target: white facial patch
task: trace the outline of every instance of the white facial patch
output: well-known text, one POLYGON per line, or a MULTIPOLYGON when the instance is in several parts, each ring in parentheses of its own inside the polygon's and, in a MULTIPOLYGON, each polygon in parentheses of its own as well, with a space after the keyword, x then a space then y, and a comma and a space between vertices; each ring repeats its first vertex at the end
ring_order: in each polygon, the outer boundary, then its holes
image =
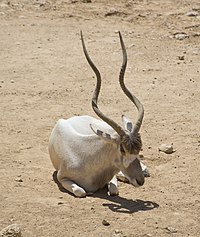
POLYGON ((123 157, 123 164, 126 169, 137 157, 138 159, 138 155, 127 155, 123 157))

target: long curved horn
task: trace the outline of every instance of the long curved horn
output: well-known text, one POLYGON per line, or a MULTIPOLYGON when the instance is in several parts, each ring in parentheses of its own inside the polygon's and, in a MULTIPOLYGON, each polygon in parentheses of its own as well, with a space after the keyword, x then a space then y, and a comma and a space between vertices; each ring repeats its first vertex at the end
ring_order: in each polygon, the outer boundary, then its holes
POLYGON ((123 55, 123 61, 120 72, 119 78, 119 82, 121 87, 123 91, 130 100, 134 103, 138 110, 139 114, 137 121, 134 126, 132 133, 138 133, 140 129, 144 115, 144 110, 143 106, 139 100, 138 99, 138 98, 133 95, 127 88, 124 83, 124 76, 127 64, 127 55, 126 50, 122 37, 121 33, 119 32, 120 41, 123 55))
POLYGON ((98 116, 112 127, 120 136, 124 136, 125 134, 124 130, 116 123, 111 119, 104 115, 99 109, 97 105, 98 98, 101 86, 101 76, 99 71, 92 61, 86 49, 83 37, 82 30, 81 33, 81 40, 84 53, 86 58, 88 62, 95 74, 97 79, 96 87, 95 88, 92 99, 92 107, 94 111, 98 116))

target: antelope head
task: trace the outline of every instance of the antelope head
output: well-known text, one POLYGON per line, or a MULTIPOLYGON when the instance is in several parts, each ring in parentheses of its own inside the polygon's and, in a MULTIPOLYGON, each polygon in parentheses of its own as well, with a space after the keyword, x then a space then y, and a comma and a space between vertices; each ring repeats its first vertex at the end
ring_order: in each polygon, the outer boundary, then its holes
POLYGON ((81 39, 84 53, 87 60, 90 66, 94 72, 96 76, 97 81, 95 89, 93 94, 92 101, 92 107, 94 111, 99 117, 113 128, 116 132, 116 136, 112 137, 111 135, 99 130, 95 130, 91 125, 92 130, 99 136, 116 144, 118 148, 120 153, 120 157, 119 162, 120 169, 128 178, 130 182, 135 186, 140 186, 144 184, 144 178, 141 167, 139 157, 139 153, 142 147, 142 142, 141 137, 139 131, 142 124, 144 113, 144 109, 142 104, 136 96, 135 96, 129 91, 124 82, 124 76, 127 64, 127 55, 125 46, 120 31, 119 34, 120 42, 122 50, 123 56, 123 60, 119 76, 119 81, 121 88, 126 96, 131 100, 136 107, 138 111, 138 117, 136 122, 133 126, 133 123, 123 115, 122 116, 123 127, 122 127, 110 118, 101 112, 97 105, 98 98, 101 86, 101 76, 99 71, 91 59, 86 49, 82 33, 81 31, 81 39))

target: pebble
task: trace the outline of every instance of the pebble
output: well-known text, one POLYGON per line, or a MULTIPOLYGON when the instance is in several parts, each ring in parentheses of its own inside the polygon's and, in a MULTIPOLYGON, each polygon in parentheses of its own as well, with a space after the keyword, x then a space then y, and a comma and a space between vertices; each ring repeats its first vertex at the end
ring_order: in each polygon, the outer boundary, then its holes
POLYGON ((177 233, 177 229, 173 227, 168 227, 164 228, 166 229, 168 233, 177 233))
POLYGON ((117 10, 118 9, 113 8, 111 9, 107 12, 106 12, 104 16, 106 17, 111 16, 126 16, 127 14, 125 12, 117 10))
POLYGON ((92 3, 92 1, 90 0, 82 0, 83 3, 92 3))
POLYGON ((113 231, 115 232, 110 236, 113 237, 122 237, 120 236, 126 237, 126 235, 124 235, 122 231, 117 229, 113 231))
POLYGON ((11 225, 10 225, 6 227, 0 231, 0 237, 21 237, 21 232, 20 228, 18 224, 13 224, 11 225))
POLYGON ((113 232, 115 232, 115 234, 122 234, 122 231, 117 229, 113 232))
POLYGON ((23 182, 23 179, 21 178, 16 178, 15 181, 21 183, 23 182))
POLYGON ((58 202, 58 205, 63 205, 65 203, 63 202, 58 202))
POLYGON ((199 15, 200 14, 196 11, 190 11, 186 13, 186 16, 191 17, 195 17, 199 15))
POLYGON ((136 44, 132 44, 127 47, 129 48, 136 46, 134 45, 136 44))
POLYGON ((181 33, 177 33, 173 34, 173 37, 178 40, 182 40, 190 37, 185 33, 183 32, 179 32, 181 33))
POLYGON ((119 14, 119 10, 118 12, 117 10, 113 8, 114 9, 110 9, 107 13, 105 13, 106 18, 107 16, 118 15, 119 14))
POLYGON ((175 153, 175 151, 172 145, 162 144, 159 146, 159 151, 161 151, 167 154, 172 154, 174 151, 175 153))
POLYGON ((184 60, 185 59, 184 56, 178 56, 179 61, 180 60, 184 60))
POLYGON ((111 224, 109 222, 104 219, 102 222, 103 225, 105 226, 109 226, 111 224))

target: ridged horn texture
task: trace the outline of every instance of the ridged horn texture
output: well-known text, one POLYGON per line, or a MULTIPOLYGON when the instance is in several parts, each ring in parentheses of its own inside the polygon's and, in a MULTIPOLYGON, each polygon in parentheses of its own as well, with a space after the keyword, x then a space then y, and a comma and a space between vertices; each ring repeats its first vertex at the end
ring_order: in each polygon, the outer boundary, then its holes
POLYGON ((119 36, 122 50, 123 56, 123 61, 120 72, 119 78, 119 82, 122 89, 126 96, 134 103, 138 110, 139 114, 138 118, 131 133, 135 134, 139 132, 142 122, 144 115, 144 109, 142 104, 141 103, 138 99, 138 98, 133 95, 127 88, 124 83, 124 76, 127 64, 127 55, 125 46, 120 32, 119 31, 119 36))
POLYGON ((95 89, 93 94, 92 101, 92 107, 94 111, 101 119, 107 123, 118 133, 120 137, 126 136, 126 134, 122 127, 120 126, 111 119, 104 115, 99 109, 97 105, 98 98, 101 86, 101 76, 99 71, 96 66, 95 66, 88 53, 86 49, 83 37, 82 30, 81 33, 81 40, 84 53, 87 60, 90 66, 94 72, 96 76, 97 81, 95 89))

